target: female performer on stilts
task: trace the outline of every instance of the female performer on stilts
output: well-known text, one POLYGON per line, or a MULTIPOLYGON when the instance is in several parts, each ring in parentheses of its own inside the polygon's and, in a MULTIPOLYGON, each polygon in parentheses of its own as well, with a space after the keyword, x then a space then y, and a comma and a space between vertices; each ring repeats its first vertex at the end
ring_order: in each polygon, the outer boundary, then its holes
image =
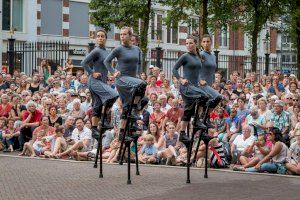
MULTIPOLYGON (((209 86, 199 86, 200 80, 201 80, 199 75, 202 67, 202 60, 198 49, 197 48, 197 39, 193 36, 188 36, 186 40, 186 47, 188 52, 182 55, 175 64, 173 68, 173 75, 178 78, 180 82, 180 86, 179 90, 182 97, 185 105, 184 110, 184 114, 182 118, 181 124, 181 128, 179 140, 185 144, 189 144, 191 142, 189 137, 185 133, 187 126, 191 118, 195 111, 195 100, 198 99, 200 100, 200 104, 204 107, 208 105, 210 106, 216 102, 214 101, 218 101, 215 97, 205 91, 209 91, 209 89, 203 89, 209 86), (180 77, 178 71, 181 66, 183 66, 183 77, 180 77)), ((204 123, 198 122, 197 126, 205 127, 204 123)))
POLYGON ((124 134, 125 130, 127 116, 132 99, 133 94, 135 90, 136 97, 138 97, 134 99, 134 104, 139 103, 144 96, 145 91, 146 87, 146 82, 140 79, 136 78, 138 74, 141 53, 139 47, 132 45, 130 40, 132 35, 132 30, 128 27, 123 27, 120 31, 120 37, 122 45, 112 50, 105 60, 104 63, 109 72, 113 74, 116 78, 116 87, 119 93, 123 106, 123 110, 121 116, 119 139, 121 140, 124 134), (111 63, 114 58, 117 58, 117 65, 116 69, 112 68, 111 63))
MULTIPOLYGON (((102 113, 102 109, 105 104, 108 108, 112 106, 118 97, 118 93, 108 85, 106 83, 107 79, 108 71, 103 62, 110 52, 105 48, 107 37, 107 33, 103 30, 99 30, 96 34, 96 43, 99 45, 91 51, 81 63, 81 64, 88 73, 89 75, 88 85, 92 96, 93 115, 92 120, 92 130, 94 134, 99 135, 97 128, 102 113)), ((110 127, 106 124, 101 126, 103 129, 110 127)))

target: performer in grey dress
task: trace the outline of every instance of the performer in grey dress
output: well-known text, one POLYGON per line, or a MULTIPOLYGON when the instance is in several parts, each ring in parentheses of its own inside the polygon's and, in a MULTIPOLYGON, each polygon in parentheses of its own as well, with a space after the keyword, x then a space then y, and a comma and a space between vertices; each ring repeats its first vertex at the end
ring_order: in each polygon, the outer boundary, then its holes
POLYGON ((146 87, 146 82, 140 79, 136 78, 137 77, 140 65, 140 55, 141 55, 139 47, 132 45, 130 40, 132 33, 131 29, 128 27, 123 27, 120 33, 120 37, 122 45, 112 50, 112 51, 107 57, 104 62, 105 65, 109 72, 113 74, 116 78, 116 87, 119 93, 123 106, 123 111, 121 117, 122 119, 120 123, 120 135, 124 134, 124 130, 126 123, 126 115, 127 117, 129 107, 132 101, 133 92, 136 91, 136 97, 134 100, 134 104, 137 104, 144 95, 146 87), (117 66, 115 70, 111 65, 111 63, 114 58, 117 58, 117 66))
POLYGON ((119 96, 117 92, 108 85, 106 84, 108 72, 103 62, 109 53, 105 46, 107 35, 104 30, 99 30, 96 37, 96 41, 98 45, 96 48, 91 51, 81 63, 81 64, 88 73, 89 75, 88 86, 92 96, 93 115, 92 120, 92 127, 93 131, 96 131, 101 116, 103 105, 111 107, 119 96))
POLYGON ((195 110, 195 100, 200 98, 202 107, 204 107, 209 99, 208 95, 199 87, 199 75, 202 65, 199 53, 196 46, 197 44, 196 38, 192 36, 188 36, 186 40, 186 45, 188 52, 182 55, 175 64, 172 71, 174 76, 180 81, 180 85, 179 90, 184 102, 184 114, 182 118, 181 125, 181 129, 180 136, 179 140, 185 143, 190 141, 185 132, 187 126, 195 110), (178 71, 180 67, 183 67, 183 77, 180 76, 178 71))
MULTIPOLYGON (((213 109, 217 106, 222 99, 222 96, 215 90, 211 87, 213 83, 214 79, 214 75, 216 70, 217 65, 216 64, 216 60, 215 56, 211 52, 211 39, 210 35, 206 34, 202 36, 202 39, 201 44, 203 48, 203 50, 200 54, 202 62, 202 66, 200 72, 200 79, 199 83, 201 88, 210 96, 210 101, 209 105, 210 109, 209 110, 209 114, 211 113, 213 109)), ((208 125, 211 126, 211 124, 209 120, 208 121, 208 125)))

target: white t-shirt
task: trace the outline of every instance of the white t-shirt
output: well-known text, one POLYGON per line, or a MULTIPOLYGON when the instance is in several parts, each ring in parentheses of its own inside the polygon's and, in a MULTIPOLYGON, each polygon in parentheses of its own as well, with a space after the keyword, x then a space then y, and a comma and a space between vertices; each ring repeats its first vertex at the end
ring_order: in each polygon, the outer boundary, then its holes
POLYGON ((292 143, 290 147, 291 155, 293 159, 299 163, 300 163, 300 146, 297 142, 297 141, 293 143, 292 143))
POLYGON ((88 128, 84 126, 83 130, 81 131, 78 130, 78 128, 75 128, 72 133, 71 139, 72 139, 77 142, 77 141, 81 141, 85 139, 91 140, 92 138, 92 131, 88 128))
POLYGON ((243 134, 239 135, 238 135, 233 142, 234 145, 236 145, 236 149, 240 152, 244 151, 246 147, 247 147, 253 144, 253 143, 255 139, 255 137, 251 135, 250 137, 245 140, 244 140, 243 136, 244 138, 243 134))

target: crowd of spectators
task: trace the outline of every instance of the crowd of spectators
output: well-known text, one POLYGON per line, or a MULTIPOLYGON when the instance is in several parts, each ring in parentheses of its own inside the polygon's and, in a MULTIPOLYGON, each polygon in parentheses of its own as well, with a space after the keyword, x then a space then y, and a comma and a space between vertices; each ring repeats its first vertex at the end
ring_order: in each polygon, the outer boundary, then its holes
MULTIPOLYGON (((209 142, 209 163, 211 167, 230 167, 234 170, 281 173, 300 174, 300 97, 299 82, 294 74, 283 74, 279 71, 272 71, 268 76, 263 74, 260 78, 254 73, 240 74, 235 70, 229 76, 227 81, 219 72, 215 73, 213 88, 220 92, 224 98, 210 115, 215 128, 208 131, 215 138, 209 142)), ((92 102, 91 95, 87 85, 88 77, 82 69, 74 70, 71 59, 63 66, 52 67, 47 64, 47 60, 42 60, 39 69, 29 76, 16 70, 13 74, 0 74, 0 142, 0 150, 7 152, 19 151, 21 156, 38 156, 48 158, 84 160, 94 160, 98 140, 92 138, 91 124, 92 110, 91 106, 92 102)), ((175 77, 167 78, 165 72, 156 67, 151 65, 146 73, 141 73, 140 78, 148 82, 146 95, 150 100, 143 110, 139 113, 140 117, 137 122, 140 127, 138 145, 138 150, 131 149, 134 158, 134 154, 139 153, 139 163, 173 165, 184 166, 187 162, 187 149, 178 139, 178 133, 183 112, 183 102, 178 90, 179 84, 175 77)), ((103 140, 103 161, 109 163, 117 162, 117 157, 120 144, 118 137, 119 126, 122 104, 119 98, 111 109, 111 122, 114 128, 105 132, 103 140)), ((204 167, 205 145, 201 140, 200 145, 195 162, 195 167, 204 167)), ((109 76, 106 83, 115 89, 114 76, 109 76)), ((194 153, 198 138, 197 136, 193 146, 194 153)))

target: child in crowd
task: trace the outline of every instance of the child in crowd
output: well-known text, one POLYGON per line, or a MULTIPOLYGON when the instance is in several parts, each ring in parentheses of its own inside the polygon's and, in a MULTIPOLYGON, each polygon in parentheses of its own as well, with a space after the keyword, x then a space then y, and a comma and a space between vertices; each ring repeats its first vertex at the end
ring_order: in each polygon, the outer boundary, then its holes
POLYGON ((215 128, 216 132, 215 130, 214 136, 217 136, 219 140, 219 141, 223 141, 222 140, 226 131, 226 124, 224 114, 224 108, 220 107, 217 108, 217 113, 218 117, 214 120, 215 128))
POLYGON ((241 164, 241 166, 239 165, 234 166, 232 170, 236 170, 245 171, 246 168, 252 167, 254 166, 268 154, 270 153, 271 147, 268 146, 266 142, 266 136, 264 135, 259 135, 256 141, 250 146, 249 146, 247 151, 248 155, 252 155, 248 157, 244 156, 240 156, 239 160, 241 164))
POLYGON ((59 153, 63 152, 67 148, 67 144, 65 140, 64 138, 63 140, 64 129, 65 131, 64 126, 57 124, 55 126, 55 131, 53 135, 47 136, 43 138, 50 144, 46 146, 51 146, 51 150, 49 152, 49 149, 43 153, 47 157, 54 158, 56 154, 59 153), (57 139, 58 138, 62 138, 59 145, 57 143, 56 145, 57 139))
POLYGON ((42 138, 46 135, 45 131, 42 131, 38 133, 36 141, 32 144, 32 147, 30 142, 26 142, 24 145, 24 147, 22 153, 18 155, 20 156, 29 155, 30 157, 34 157, 42 155, 47 148, 46 145, 43 141, 44 139, 42 138))
POLYGON ((297 116, 297 122, 294 129, 290 131, 289 136, 291 140, 291 144, 292 143, 297 140, 294 138, 294 137, 297 132, 300 131, 300 113, 298 113, 297 116))
POLYGON ((152 164, 157 163, 158 159, 157 156, 158 150, 156 146, 154 144, 155 139, 153 135, 149 134, 148 134, 144 136, 144 144, 141 150, 141 156, 139 157, 139 161, 144 164, 152 164))

